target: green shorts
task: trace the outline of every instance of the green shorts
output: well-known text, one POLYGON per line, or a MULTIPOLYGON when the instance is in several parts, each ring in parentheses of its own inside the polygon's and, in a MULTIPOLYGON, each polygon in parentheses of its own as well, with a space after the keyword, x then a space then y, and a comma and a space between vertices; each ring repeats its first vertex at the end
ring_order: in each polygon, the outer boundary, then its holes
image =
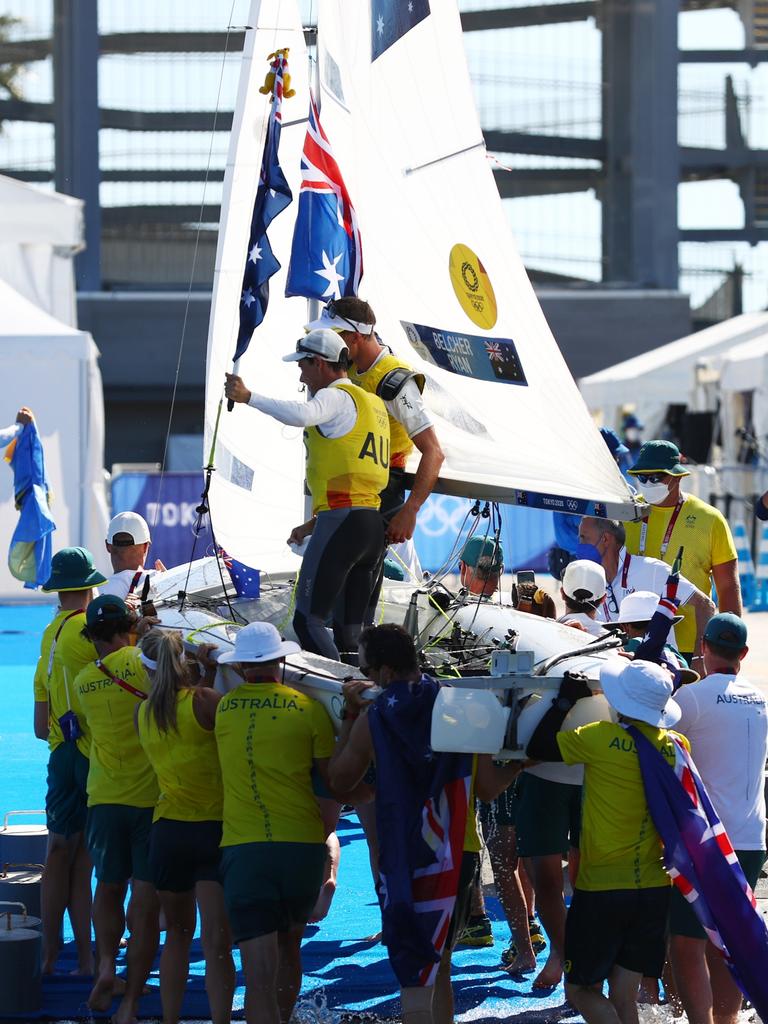
POLYGON ((149 863, 149 844, 154 808, 143 808, 114 804, 98 804, 88 808, 86 831, 87 846, 93 862, 97 881, 108 884, 124 883, 133 878, 140 881, 154 882, 149 863))
MULTIPOLYGON (((676 887, 673 887, 670 905, 669 920, 669 930, 671 934, 695 939, 706 940, 706 934, 690 905, 676 887)), ((767 854, 765 850, 756 850, 742 851, 736 850, 736 855, 749 885, 754 889, 767 854)))
POLYGON ((528 775, 520 774, 499 796, 489 803, 480 802, 479 817, 482 831, 486 841, 499 829, 505 827, 515 827, 517 812, 523 785, 528 775))
POLYGON ((90 761, 83 755, 74 742, 63 742, 50 753, 48 765, 46 803, 46 818, 48 831, 68 838, 84 829, 86 824, 87 810, 87 796, 86 787, 90 761))
POLYGON ((327 852, 326 844, 287 842, 255 842, 223 847, 221 868, 225 900, 234 940, 238 943, 276 932, 284 932, 307 922, 314 907, 322 885, 327 852))
POLYGON ((516 815, 516 833, 518 856, 523 857, 545 856, 557 854, 566 855, 570 846, 578 849, 580 832, 582 787, 543 779, 525 772, 525 781, 521 790, 516 815))

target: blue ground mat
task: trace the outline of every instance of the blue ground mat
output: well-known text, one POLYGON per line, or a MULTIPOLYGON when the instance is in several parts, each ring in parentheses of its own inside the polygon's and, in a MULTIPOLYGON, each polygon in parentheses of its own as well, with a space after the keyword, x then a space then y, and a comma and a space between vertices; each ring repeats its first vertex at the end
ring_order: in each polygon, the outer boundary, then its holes
MULTIPOLYGON (((380 928, 378 905, 374 894, 364 836, 355 815, 341 818, 339 833, 342 849, 339 886, 327 919, 317 926, 308 926, 302 950, 304 977, 301 1000, 316 1004, 318 1014, 305 1002, 302 1018, 328 1020, 327 1013, 360 1014, 377 1019, 399 1017, 397 986, 382 945, 369 940, 380 928)), ((0 811, 44 806, 46 747, 32 733, 32 679, 41 631, 52 615, 49 608, 0 608, 0 683, 3 689, 3 715, 0 719, 0 771, 4 780, 0 811)), ((530 987, 535 974, 512 978, 499 969, 499 957, 509 938, 509 930, 497 901, 488 900, 488 912, 493 920, 494 946, 489 948, 456 950, 453 974, 457 1013, 469 1022, 512 1019, 523 1024, 558 1020, 573 1014, 564 1003, 563 987, 535 994, 530 987)), ((22 1019, 48 1019, 69 1020, 92 1016, 85 1003, 90 989, 89 979, 69 976, 76 963, 71 940, 64 948, 54 975, 44 980, 42 1012, 35 1016, 25 1014, 22 1019)), ((208 1019, 209 1013, 203 982, 204 963, 198 937, 193 944, 188 987, 183 1010, 185 1019, 208 1019)), ((156 962, 148 984, 153 991, 141 1001, 140 1011, 142 1019, 158 1019, 161 1015, 156 962)), ((242 1019, 243 992, 239 956, 235 953, 238 978, 234 1017, 242 1019)), ((65 939, 72 939, 66 920, 65 939)), ((0 1005, 0 1020, 8 1017, 0 1005)), ((124 970, 123 953, 117 970, 124 970)), ((546 951, 539 956, 540 966, 546 957, 546 951)))

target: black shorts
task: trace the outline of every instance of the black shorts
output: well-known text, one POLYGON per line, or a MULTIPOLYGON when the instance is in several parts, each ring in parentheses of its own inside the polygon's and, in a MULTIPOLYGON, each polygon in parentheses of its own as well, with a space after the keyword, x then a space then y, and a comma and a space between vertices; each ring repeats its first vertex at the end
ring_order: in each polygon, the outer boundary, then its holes
POLYGON ((191 891, 197 882, 208 881, 220 881, 219 869, 222 826, 221 821, 184 821, 161 818, 153 823, 150 835, 149 852, 149 863, 153 883, 157 890, 178 893, 191 891))
POLYGON ((559 854, 565 856, 570 848, 578 848, 580 835, 582 786, 548 780, 525 772, 516 807, 516 831, 518 855, 522 857, 546 856, 559 854))
POLYGON ((129 879, 152 882, 148 856, 153 808, 111 804, 98 804, 88 808, 86 827, 86 842, 92 859, 97 880, 106 884, 126 883, 129 879))
POLYGON ((660 977, 666 956, 666 928, 671 886, 641 889, 598 891, 575 890, 566 918, 564 971, 566 982, 574 985, 589 986, 605 981, 615 965, 647 977, 660 977))
POLYGON ((470 916, 473 887, 478 880, 480 868, 480 858, 478 853, 470 852, 463 852, 456 901, 446 941, 446 949, 452 950, 455 946, 466 926, 470 916))

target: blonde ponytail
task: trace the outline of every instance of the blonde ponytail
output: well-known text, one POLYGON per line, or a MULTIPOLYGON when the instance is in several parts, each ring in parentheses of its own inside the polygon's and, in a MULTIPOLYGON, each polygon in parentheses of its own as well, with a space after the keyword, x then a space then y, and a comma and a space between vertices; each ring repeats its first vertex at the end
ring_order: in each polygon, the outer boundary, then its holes
POLYGON ((145 704, 146 721, 153 717, 157 727, 161 732, 178 731, 177 720, 177 692, 187 685, 188 680, 182 642, 181 632, 156 629, 151 629, 141 641, 141 651, 157 665, 150 675, 151 688, 145 704))

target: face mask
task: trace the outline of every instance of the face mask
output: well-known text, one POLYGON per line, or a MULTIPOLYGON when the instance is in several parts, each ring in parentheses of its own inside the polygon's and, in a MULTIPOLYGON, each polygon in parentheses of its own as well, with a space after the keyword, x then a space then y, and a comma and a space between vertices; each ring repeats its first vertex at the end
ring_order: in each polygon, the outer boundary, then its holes
POLYGON ((647 483, 642 485, 641 494, 650 505, 659 505, 669 495, 669 485, 662 482, 657 484, 647 483))
POLYGON ((639 429, 635 428, 627 428, 625 431, 625 438, 628 442, 633 443, 640 439, 640 433, 639 429))

